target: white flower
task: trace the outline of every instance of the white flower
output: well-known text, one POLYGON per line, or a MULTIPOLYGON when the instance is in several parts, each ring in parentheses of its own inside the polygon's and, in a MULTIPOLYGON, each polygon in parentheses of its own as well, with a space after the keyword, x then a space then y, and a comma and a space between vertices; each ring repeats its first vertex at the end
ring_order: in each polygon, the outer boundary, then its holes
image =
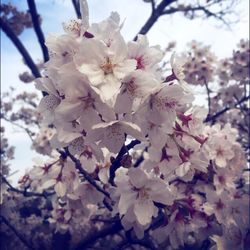
POLYGON ((132 168, 127 172, 119 170, 115 179, 117 187, 116 193, 120 196, 118 207, 120 215, 125 215, 131 206, 133 208, 133 212, 139 224, 146 225, 150 223, 153 216, 157 214, 158 209, 155 205, 154 202, 160 203, 166 205, 171 205, 173 202, 173 196, 170 189, 165 182, 158 178, 151 176, 139 168, 132 168))
POLYGON ((165 123, 168 127, 170 132, 174 124, 177 116, 176 111, 183 105, 191 102, 193 98, 192 95, 186 94, 184 93, 183 88, 176 84, 164 86, 154 93, 150 95, 149 99, 146 104, 147 105, 146 118, 153 123, 159 125, 165 123))
POLYGON ((159 46, 149 47, 148 38, 144 35, 138 35, 137 39, 136 41, 132 41, 128 43, 128 48, 129 58, 134 59, 136 60, 137 64, 136 69, 144 70, 146 71, 150 69, 162 60, 163 56, 163 52, 161 51, 159 46))
POLYGON ((184 66, 187 60, 184 56, 180 56, 173 53, 170 59, 170 62, 172 69, 174 75, 177 80, 182 81, 185 79, 185 75, 183 71, 184 71, 184 66))
POLYGON ((103 99, 107 100, 113 97, 118 91, 121 84, 121 79, 134 70, 136 66, 136 61, 131 59, 127 59, 127 48, 123 39, 120 35, 115 41, 112 47, 109 47, 101 41, 92 39, 84 41, 80 47, 79 53, 75 55, 74 60, 79 71, 87 76, 91 84, 92 85, 100 89, 103 99))
POLYGON ((136 125, 132 123, 124 121, 111 121, 113 122, 105 123, 100 123, 93 126, 92 129, 93 129, 87 137, 88 141, 94 141, 99 142, 100 147, 105 147, 109 149, 110 151, 114 153, 118 153, 123 145, 125 141, 126 137, 125 134, 130 135, 135 138, 140 139, 142 139, 141 131, 139 127, 136 125))
POLYGON ((217 166, 222 168, 226 167, 229 160, 233 159, 234 155, 233 146, 234 145, 233 140, 235 140, 234 134, 229 132, 234 132, 234 130, 231 130, 228 126, 221 130, 220 126, 214 126, 211 128, 207 128, 208 132, 208 139, 206 143, 205 144, 205 149, 210 159, 214 160, 217 166))
POLYGON ((39 112, 43 113, 44 117, 44 122, 46 123, 50 123, 54 121, 54 112, 55 108, 59 105, 61 101, 59 92, 58 91, 55 87, 53 81, 48 78, 40 78, 35 80, 36 82, 36 88, 47 93, 41 100, 38 107, 39 112))
POLYGON ((158 85, 159 87, 159 82, 152 76, 154 75, 138 70, 134 72, 133 72, 127 76, 122 80, 122 84, 118 96, 117 94, 116 102, 114 107, 117 113, 128 113, 134 111, 136 111, 141 103, 145 100, 150 93, 152 91, 157 88, 158 85))

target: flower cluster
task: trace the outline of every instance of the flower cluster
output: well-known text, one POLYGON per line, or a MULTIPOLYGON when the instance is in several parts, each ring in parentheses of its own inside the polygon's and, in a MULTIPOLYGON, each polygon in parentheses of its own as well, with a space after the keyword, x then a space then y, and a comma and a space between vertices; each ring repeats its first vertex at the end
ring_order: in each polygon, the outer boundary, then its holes
POLYGON ((1 2, 0 8, 1 14, 1 18, 6 22, 7 22, 16 35, 20 35, 26 27, 27 28, 31 28, 33 25, 31 19, 31 17, 28 11, 26 12, 21 11, 17 10, 17 8, 10 3, 6 4, 2 4, 1 2))
POLYGON ((203 85, 213 80, 214 79, 214 75, 216 62, 216 57, 211 51, 209 46, 205 46, 201 43, 199 43, 196 41, 192 41, 189 45, 189 53, 187 57, 186 62, 184 66, 185 79, 188 83, 196 85, 203 85))
MULTIPOLYGON (((212 79, 214 57, 210 53, 208 49, 200 50, 198 44, 193 44, 196 56, 190 55, 192 63, 189 73, 187 63, 183 64, 180 57, 173 55, 171 59, 172 75, 165 77, 158 69, 164 54, 158 46, 150 46, 146 37, 139 34, 136 41, 125 42, 120 32, 122 27, 118 13, 113 13, 104 21, 89 25, 86 1, 81 1, 82 20, 72 20, 64 24, 65 34, 58 36, 50 36, 46 42, 50 53, 50 60, 45 64, 44 77, 36 79, 36 87, 45 93, 38 108, 43 118, 43 123, 47 126, 35 140, 33 146, 41 153, 50 155, 51 159, 45 163, 39 162, 18 182, 26 194, 39 196, 39 206, 45 206, 43 214, 29 216, 30 224, 44 221, 45 232, 40 235, 44 241, 53 241, 46 232, 54 231, 61 234, 70 233, 72 246, 85 237, 91 240, 87 231, 95 232, 103 226, 104 222, 116 223, 117 232, 110 230, 114 235, 108 246, 112 249, 127 237, 132 241, 139 243, 149 239, 156 249, 201 249, 207 241, 216 249, 223 245, 226 249, 244 249, 248 235, 248 195, 242 187, 242 174, 246 166, 246 158, 238 141, 238 132, 228 124, 208 126, 204 123, 208 113, 205 109, 193 105, 194 95, 189 89, 185 80, 190 79, 195 84, 201 84, 212 79), (116 235, 123 228, 121 233, 116 235)), ((105 242, 98 241, 98 247, 105 247, 105 242)), ((5 198, 9 204, 10 195, 6 193, 5 198)))

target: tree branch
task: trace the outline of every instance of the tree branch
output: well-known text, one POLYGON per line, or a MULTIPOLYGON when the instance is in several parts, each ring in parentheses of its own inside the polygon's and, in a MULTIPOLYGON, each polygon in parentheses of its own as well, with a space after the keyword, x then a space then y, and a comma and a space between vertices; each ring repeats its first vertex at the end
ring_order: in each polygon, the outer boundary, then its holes
POLYGON ((9 222, 4 216, 0 215, 0 218, 6 226, 8 226, 11 230, 17 237, 28 249, 35 250, 35 248, 26 240, 24 236, 17 231, 13 225, 9 223, 9 222))
POLYGON ((36 5, 34 0, 27 0, 28 6, 29 6, 29 10, 32 20, 34 29, 39 43, 42 50, 44 61, 45 62, 47 62, 49 59, 49 55, 48 50, 45 44, 45 40, 43 32, 40 25, 40 21, 39 19, 40 17, 38 13, 37 12, 36 5))
POLYGON ((94 186, 96 189, 107 197, 110 198, 110 194, 106 191, 100 186, 98 185, 94 179, 90 176, 88 172, 83 169, 81 164, 80 160, 79 160, 72 155, 66 147, 65 150, 66 156, 70 156, 68 157, 74 162, 76 167, 78 170, 90 184, 94 186))
POLYGON ((9 25, 2 20, 2 17, 0 20, 0 26, 1 28, 4 32, 10 39, 16 47, 22 56, 26 64, 30 69, 34 77, 39 78, 37 77, 41 77, 41 75, 36 65, 33 61, 31 57, 26 49, 23 45, 22 43, 9 26, 9 25))
POLYGON ((155 11, 155 0, 150 0, 152 9, 152 13, 156 12, 155 11))
POLYGON ((120 166, 122 158, 126 153, 136 145, 141 143, 138 139, 131 141, 127 146, 125 145, 121 148, 118 154, 112 163, 112 165, 110 167, 110 174, 109 181, 111 184, 111 185, 115 186, 114 180, 115 176, 115 172, 120 166))
POLYGON ((72 0, 72 3, 76 13, 77 18, 80 19, 81 19, 81 14, 79 4, 79 0, 72 0))
POLYGON ((12 121, 8 118, 3 115, 5 114, 2 114, 1 117, 3 119, 7 122, 8 122, 13 125, 17 127, 18 127, 26 132, 32 142, 34 142, 33 136, 34 134, 32 131, 25 127, 19 124, 12 121))
POLYGON ((216 19, 220 20, 222 22, 230 29, 230 22, 225 19, 225 15, 231 13, 230 9, 233 9, 233 4, 237 1, 232 0, 230 5, 223 9, 218 10, 220 11, 215 12, 209 9, 210 7, 220 3, 223 1, 218 0, 220 1, 214 1, 208 4, 203 6, 199 5, 195 6, 190 6, 192 5, 174 8, 170 8, 166 10, 161 14, 164 15, 169 15, 178 12, 182 12, 185 14, 189 13, 191 14, 189 18, 192 19, 195 17, 194 13, 197 12, 203 12, 204 14, 204 18, 208 18, 213 17, 216 19))
POLYGON ((208 105, 208 116, 210 116, 211 112, 211 97, 210 96, 211 90, 210 90, 207 82, 205 78, 204 80, 204 84, 206 88, 207 93, 208 105))
POLYGON ((146 22, 135 37, 134 40, 136 40, 139 33, 140 34, 145 34, 151 29, 154 24, 163 13, 165 8, 171 4, 172 3, 176 1, 177 0, 162 0, 160 4, 155 8, 155 5, 154 8, 154 12, 153 10, 150 16, 146 22))
POLYGON ((203 121, 206 122, 215 122, 218 117, 223 114, 229 110, 233 108, 235 108, 242 103, 250 99, 250 96, 245 96, 247 97, 244 97, 236 103, 231 107, 230 106, 226 107, 223 109, 219 111, 213 115, 209 116, 208 114, 207 118, 203 121))
POLYGON ((0 177, 3 181, 9 188, 8 190, 11 191, 22 194, 23 196, 28 197, 32 196, 41 197, 47 199, 47 197, 54 194, 55 193, 49 193, 45 192, 41 193, 33 192, 25 190, 21 190, 16 188, 12 186, 2 174, 0 174, 0 177))

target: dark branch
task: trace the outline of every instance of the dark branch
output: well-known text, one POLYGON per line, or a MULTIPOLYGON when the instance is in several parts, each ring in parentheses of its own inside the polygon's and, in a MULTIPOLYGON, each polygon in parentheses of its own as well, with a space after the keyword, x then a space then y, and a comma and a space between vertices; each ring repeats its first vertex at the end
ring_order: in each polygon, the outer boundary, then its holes
MULTIPOLYGON (((163 13, 166 7, 172 3, 176 1, 177 0, 162 0, 161 3, 155 8, 154 6, 154 11, 152 11, 151 15, 141 29, 138 34, 146 34, 152 27, 158 19, 163 13)), ((137 34, 136 37, 133 39, 136 40, 137 38, 137 34)))
POLYGON ((13 225, 9 223, 9 222, 4 216, 0 215, 0 218, 6 226, 8 226, 11 230, 24 245, 29 249, 35 250, 35 248, 26 240, 24 236, 17 231, 13 225))
POLYGON ((207 93, 208 105, 208 116, 210 116, 211 112, 211 95, 210 97, 211 90, 210 90, 207 82, 205 78, 204 80, 204 84, 206 88, 207 93))
POLYGON ((10 39, 16 47, 22 56, 26 64, 30 69, 34 77, 39 78, 37 77, 41 77, 40 73, 36 65, 33 61, 31 57, 26 49, 23 45, 22 43, 9 26, 9 25, 2 20, 2 17, 0 20, 0 26, 1 28, 4 32, 10 39))
POLYGON ((211 7, 213 7, 223 1, 218 0, 220 1, 213 1, 210 3, 206 5, 196 5, 198 6, 192 5, 174 8, 170 8, 166 10, 161 14, 164 15, 170 15, 179 12, 183 12, 188 18, 192 19, 199 16, 195 13, 202 13, 205 15, 199 17, 209 18, 212 17, 220 21, 229 28, 230 28, 230 22, 226 19, 226 15, 234 13, 232 10, 234 9, 234 6, 237 1, 231 0, 231 4, 230 4, 226 7, 222 9, 221 8, 220 6, 217 6, 217 10, 219 7, 219 11, 213 11, 211 7))
POLYGON ((155 0, 150 0, 152 9, 152 14, 154 14, 155 10, 155 0))
POLYGON ((78 170, 90 184, 94 186, 96 189, 107 197, 110 198, 110 194, 106 191, 100 186, 98 185, 94 179, 90 176, 88 172, 83 169, 80 161, 75 157, 71 154, 67 148, 65 148, 65 152, 67 157, 68 155, 70 159, 74 162, 76 167, 78 170))
POLYGON ((79 3, 79 0, 72 0, 72 3, 76 13, 78 19, 81 19, 81 15, 79 3))
POLYGON ((107 226, 103 228, 99 231, 97 232, 91 233, 84 238, 74 249, 75 250, 83 250, 87 248, 89 246, 93 244, 98 240, 109 235, 112 235, 116 233, 122 229, 122 225, 121 225, 120 221, 117 222, 112 225, 108 226, 107 226))
POLYGON ((36 5, 34 0, 27 0, 28 6, 29 6, 29 10, 32 20, 34 29, 39 43, 42 50, 44 61, 45 62, 49 60, 49 55, 48 50, 45 44, 45 40, 43 32, 40 25, 40 17, 38 13, 37 12, 36 5))
POLYGON ((112 165, 110 167, 110 174, 109 181, 114 187, 115 185, 114 181, 115 175, 115 171, 120 167, 122 158, 126 153, 136 145, 142 143, 138 140, 133 140, 127 145, 123 145, 123 146, 120 150, 118 154, 112 163, 112 165))
POLYGON ((217 118, 229 110, 233 108, 236 108, 237 106, 250 99, 250 96, 245 96, 247 97, 244 97, 232 106, 230 107, 231 106, 226 107, 223 109, 219 111, 213 115, 209 116, 208 114, 207 118, 203 121, 206 122, 215 122, 217 118))
POLYGON ((2 174, 0 174, 0 177, 5 184, 6 182, 6 184, 9 188, 8 187, 8 191, 10 191, 14 192, 19 193, 26 197, 30 197, 32 196, 45 198, 45 199, 49 196, 55 194, 53 193, 49 193, 45 192, 41 193, 33 192, 25 190, 21 190, 16 188, 12 186, 2 174))

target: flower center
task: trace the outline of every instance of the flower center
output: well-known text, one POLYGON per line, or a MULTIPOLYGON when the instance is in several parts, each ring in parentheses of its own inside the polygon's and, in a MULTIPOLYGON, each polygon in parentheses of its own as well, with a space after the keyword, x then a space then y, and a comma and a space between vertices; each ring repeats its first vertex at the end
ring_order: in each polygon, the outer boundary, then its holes
POLYGON ((101 64, 101 69, 103 70, 105 75, 112 73, 113 73, 113 68, 114 66, 111 61, 110 58, 109 59, 107 56, 106 61, 102 66, 101 64))

